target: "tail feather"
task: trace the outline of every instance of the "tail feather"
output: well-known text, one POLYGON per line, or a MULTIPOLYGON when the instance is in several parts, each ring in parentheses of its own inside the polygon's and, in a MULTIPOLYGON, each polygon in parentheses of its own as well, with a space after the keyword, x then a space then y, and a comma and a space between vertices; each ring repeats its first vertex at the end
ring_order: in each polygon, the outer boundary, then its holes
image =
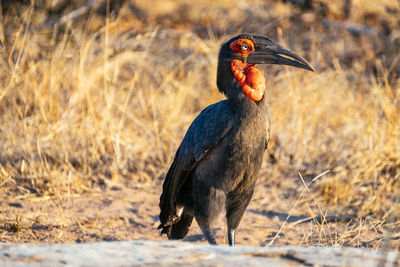
POLYGON ((166 226, 167 225, 159 224, 161 225, 157 228, 161 230, 161 235, 163 234, 167 234, 168 239, 183 239, 187 234, 192 223, 193 219, 194 216, 185 210, 183 210, 183 212, 179 220, 174 224, 166 226))
POLYGON ((177 219, 177 209, 176 200, 177 194, 184 183, 187 175, 187 171, 182 170, 177 163, 175 159, 167 173, 167 174, 163 184, 163 191, 160 197, 159 208, 160 206, 160 213, 159 217, 162 224, 167 225, 173 224, 177 219))

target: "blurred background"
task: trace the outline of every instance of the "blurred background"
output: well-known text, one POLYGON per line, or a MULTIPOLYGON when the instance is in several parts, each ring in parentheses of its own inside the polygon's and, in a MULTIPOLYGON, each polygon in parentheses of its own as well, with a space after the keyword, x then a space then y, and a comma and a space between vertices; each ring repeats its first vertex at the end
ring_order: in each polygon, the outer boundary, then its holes
POLYGON ((271 140, 265 155, 254 200, 245 215, 248 221, 239 228, 240 244, 267 245, 327 245, 399 249, 400 149, 400 0, 224 0, 220 1, 124 0, 35 0, 2 0, 0 21, 0 241, 27 242, 78 242, 103 240, 160 239, 157 232, 158 199, 165 174, 188 127, 197 114, 208 105, 223 99, 216 86, 217 53, 221 44, 240 32, 264 35, 304 56, 315 68, 315 73, 279 66, 260 66, 267 80, 266 95, 272 123, 271 140))

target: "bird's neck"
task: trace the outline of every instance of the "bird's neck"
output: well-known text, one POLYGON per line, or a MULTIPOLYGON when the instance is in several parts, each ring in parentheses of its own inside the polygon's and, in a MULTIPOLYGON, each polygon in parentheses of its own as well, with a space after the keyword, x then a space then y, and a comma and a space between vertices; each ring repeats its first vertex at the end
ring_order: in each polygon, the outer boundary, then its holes
POLYGON ((241 116, 246 117, 251 116, 249 117, 254 117, 256 113, 258 114, 260 110, 265 110, 265 97, 264 95, 260 101, 255 101, 251 99, 242 91, 242 86, 238 83, 233 86, 229 89, 227 96, 228 104, 234 112, 242 114, 241 116))

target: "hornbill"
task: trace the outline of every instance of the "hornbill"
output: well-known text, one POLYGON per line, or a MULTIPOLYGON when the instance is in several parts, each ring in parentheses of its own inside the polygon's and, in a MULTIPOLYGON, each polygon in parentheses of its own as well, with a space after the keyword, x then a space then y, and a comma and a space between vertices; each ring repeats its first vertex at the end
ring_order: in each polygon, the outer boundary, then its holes
POLYGON ((195 119, 190 126, 177 151, 173 162, 168 171, 164 182, 159 204, 161 210, 159 214, 161 234, 167 234, 169 239, 181 239, 186 237, 194 217, 209 243, 217 245, 211 229, 212 223, 221 212, 225 212, 227 225, 229 246, 235 246, 235 231, 253 195, 255 184, 261 165, 264 152, 268 143, 267 132, 269 125, 269 120, 265 94, 265 79, 260 70, 256 68, 255 64, 284 64, 313 71, 313 67, 306 60, 295 53, 275 43, 265 36, 241 34, 224 43, 220 49, 218 61, 217 78, 217 84, 219 91, 226 95, 227 99, 211 105, 204 109, 195 119))

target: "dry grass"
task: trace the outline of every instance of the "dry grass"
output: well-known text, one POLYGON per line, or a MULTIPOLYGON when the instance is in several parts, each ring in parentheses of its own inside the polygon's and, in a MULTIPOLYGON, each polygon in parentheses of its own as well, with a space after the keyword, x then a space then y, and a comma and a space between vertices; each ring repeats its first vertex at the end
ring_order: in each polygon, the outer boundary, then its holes
MULTIPOLYGON (((304 228, 304 237, 290 242, 299 245, 371 246, 377 248, 391 247, 397 249, 400 244, 397 240, 400 190, 400 64, 399 51, 400 3, 395 1, 353 1, 351 16, 344 21, 342 13, 344 2, 334 4, 329 1, 315 1, 312 10, 303 10, 290 4, 277 1, 210 1, 194 4, 190 1, 130 1, 131 9, 126 4, 119 14, 106 18, 93 12, 76 22, 54 28, 40 27, 46 19, 46 9, 30 6, 9 10, 1 17, 0 112, 0 192, 2 199, 15 198, 27 201, 38 198, 57 199, 60 203, 97 190, 138 183, 159 184, 190 122, 206 106, 221 99, 215 84, 218 47, 229 36, 242 32, 265 34, 309 58, 318 71, 311 73, 285 67, 262 66, 268 82, 267 94, 272 123, 272 138, 261 173, 260 184, 271 188, 276 201, 286 203, 288 212, 294 204, 315 219, 309 229, 304 228), (377 30, 378 34, 353 34, 344 28, 324 28, 323 19, 362 24, 377 30), (332 214, 348 218, 342 228, 334 228, 326 218, 332 214), (304 176, 305 183, 326 170, 331 171, 318 179, 306 190, 297 172, 304 176), (363 233, 374 231, 379 242, 364 245, 370 238, 363 233), (385 235, 392 236, 390 243, 386 242, 385 235)), ((17 232, 21 229, 18 219, 3 218, 2 232, 17 232)))

